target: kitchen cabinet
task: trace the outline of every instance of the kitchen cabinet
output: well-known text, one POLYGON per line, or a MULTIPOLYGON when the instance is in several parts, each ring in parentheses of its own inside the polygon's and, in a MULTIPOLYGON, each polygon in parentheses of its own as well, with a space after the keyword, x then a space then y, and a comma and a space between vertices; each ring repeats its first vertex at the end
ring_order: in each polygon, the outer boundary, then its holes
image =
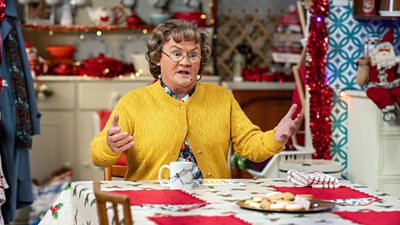
MULTIPOLYGON (((285 82, 281 83, 277 82, 254 82, 248 81, 246 82, 224 82, 221 84, 233 92, 232 93, 249 119, 263 131, 271 130, 278 124, 281 119, 288 111, 292 103, 292 98, 294 86, 294 82, 285 82)), ((236 169, 232 169, 231 173, 233 178, 251 178, 252 176, 250 173, 244 170, 236 169)), ((258 164, 259 167, 268 162, 258 164)))
MULTIPOLYGON (((34 136, 31 154, 31 161, 32 177, 42 180, 49 175, 49 173, 63 166, 71 167, 73 170, 73 180, 88 180, 103 179, 103 169, 92 165, 90 157, 90 141, 97 132, 95 124, 95 115, 98 110, 109 110, 123 94, 130 90, 146 86, 152 83, 153 78, 149 77, 102 79, 67 76, 39 76, 39 81, 47 86, 53 91, 53 95, 44 99, 39 99, 38 104, 39 110, 42 115, 41 122, 41 135, 34 136)), ((207 77, 203 76, 202 81, 210 83, 219 84, 219 78, 215 76, 211 76, 207 77)))
POLYGON ((371 187, 398 197, 400 197, 400 120, 393 123, 388 123, 383 121, 382 114, 376 106, 365 94, 365 92, 357 91, 347 91, 348 101, 348 178, 353 181, 371 187))
MULTIPOLYGON (((372 0, 369 2, 375 2, 374 11, 373 13, 368 15, 364 14, 363 9, 363 2, 367 0, 353 0, 353 15, 354 19, 361 20, 400 20, 400 11, 397 11, 389 13, 391 15, 384 16, 379 14, 379 2, 381 1, 376 0, 372 1, 372 0)), ((398 0, 393 0, 395 5, 399 3, 395 2, 398 0)))
POLYGON ((246 114, 252 122, 260 127, 264 131, 270 130, 274 128, 285 114, 287 113, 292 103, 292 98, 294 86, 294 82, 285 82, 281 83, 277 82, 253 82, 249 81, 247 82, 223 82, 222 85, 231 90, 236 99, 246 114))

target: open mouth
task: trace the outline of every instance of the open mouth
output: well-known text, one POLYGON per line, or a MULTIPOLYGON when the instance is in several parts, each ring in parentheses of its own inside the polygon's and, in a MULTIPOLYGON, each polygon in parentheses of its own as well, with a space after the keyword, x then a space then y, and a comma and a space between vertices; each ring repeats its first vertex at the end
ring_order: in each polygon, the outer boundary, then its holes
POLYGON ((183 70, 179 70, 178 73, 180 75, 190 75, 190 72, 188 71, 183 70))

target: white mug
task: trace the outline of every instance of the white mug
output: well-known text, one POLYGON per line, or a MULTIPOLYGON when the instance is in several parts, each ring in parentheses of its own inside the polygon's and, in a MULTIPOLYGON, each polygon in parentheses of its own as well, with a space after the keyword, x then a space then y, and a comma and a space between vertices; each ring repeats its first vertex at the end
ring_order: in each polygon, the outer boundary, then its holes
POLYGON ((189 190, 193 188, 193 170, 195 166, 196 165, 192 162, 181 162, 175 161, 177 162, 172 162, 168 165, 163 165, 160 169, 158 174, 158 178, 161 185, 169 187, 171 189, 178 189, 189 190), (162 173, 164 169, 169 169, 170 171, 170 178, 168 183, 164 183, 162 179, 162 173))

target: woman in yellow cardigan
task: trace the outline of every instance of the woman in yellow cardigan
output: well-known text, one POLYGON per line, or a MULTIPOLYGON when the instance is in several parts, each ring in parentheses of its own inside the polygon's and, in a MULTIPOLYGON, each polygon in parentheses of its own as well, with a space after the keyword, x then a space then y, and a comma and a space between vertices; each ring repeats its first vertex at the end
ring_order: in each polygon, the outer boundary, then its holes
POLYGON ((121 153, 125 153, 129 167, 125 176, 126 180, 156 179, 160 167, 173 161, 193 161, 197 166, 194 172, 196 178, 229 178, 230 174, 226 160, 230 143, 232 141, 235 151, 244 157, 256 162, 264 160, 281 151, 287 141, 293 134, 300 124, 300 118, 292 119, 297 105, 293 105, 274 130, 263 132, 248 119, 231 93, 223 87, 198 82, 197 77, 211 55, 211 50, 207 42, 207 34, 196 27, 193 23, 180 20, 170 20, 163 24, 158 25, 153 31, 147 44, 148 50, 146 56, 150 65, 150 71, 158 81, 149 86, 128 92, 121 98, 112 113, 104 129, 95 136, 91 144, 91 157, 94 164, 103 167, 112 165, 117 161, 121 153))

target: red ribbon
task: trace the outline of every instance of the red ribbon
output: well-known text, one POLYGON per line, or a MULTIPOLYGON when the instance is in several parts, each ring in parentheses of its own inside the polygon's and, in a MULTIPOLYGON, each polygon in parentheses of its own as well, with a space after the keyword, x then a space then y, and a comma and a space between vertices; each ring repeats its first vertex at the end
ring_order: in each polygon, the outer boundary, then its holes
POLYGON ((5 15, 4 11, 5 12, 6 5, 5 0, 0 0, 0 21, 1 23, 3 19, 5 15))

